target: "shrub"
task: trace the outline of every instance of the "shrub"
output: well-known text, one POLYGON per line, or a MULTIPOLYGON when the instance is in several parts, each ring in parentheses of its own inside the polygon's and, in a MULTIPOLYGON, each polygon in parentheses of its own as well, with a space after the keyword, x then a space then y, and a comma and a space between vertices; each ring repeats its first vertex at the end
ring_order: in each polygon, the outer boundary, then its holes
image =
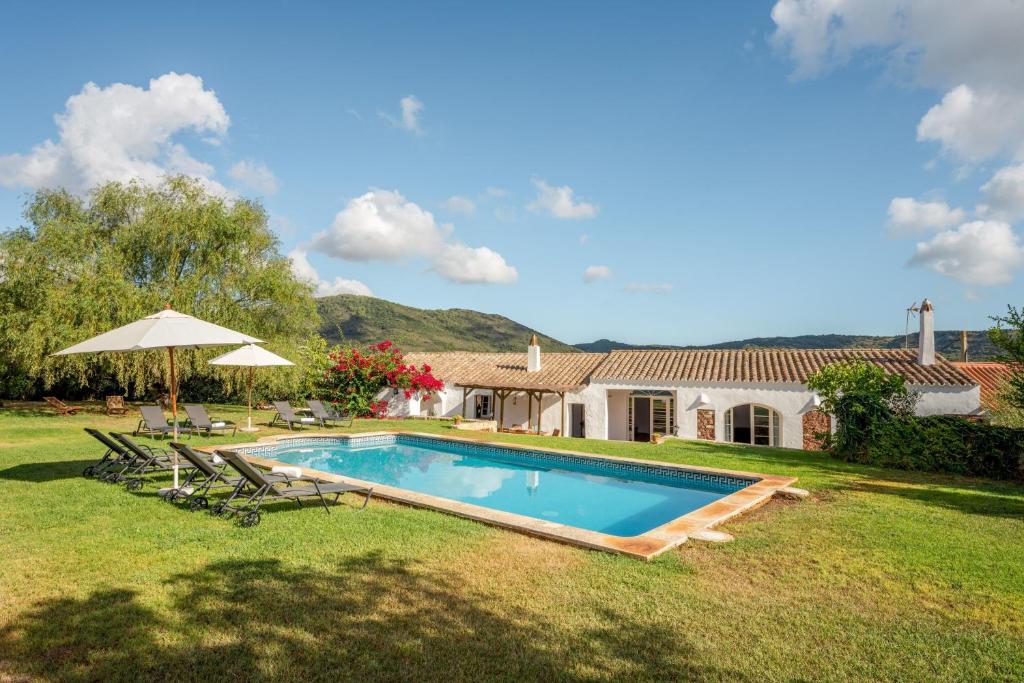
POLYGON ((832 448, 832 454, 844 460, 900 469, 982 476, 995 478, 1024 480, 1024 430, 972 421, 958 416, 892 416, 874 424, 867 439, 856 449, 844 449, 832 448))
POLYGON ((321 388, 328 399, 342 406, 353 415, 383 417, 387 415, 388 401, 376 399, 383 389, 391 388, 403 391, 406 399, 417 395, 427 399, 435 392, 443 390, 444 383, 432 376, 430 366, 424 365, 419 368, 412 364, 405 364, 403 353, 387 341, 365 348, 350 347, 333 350, 329 355, 331 363, 324 374, 321 388))

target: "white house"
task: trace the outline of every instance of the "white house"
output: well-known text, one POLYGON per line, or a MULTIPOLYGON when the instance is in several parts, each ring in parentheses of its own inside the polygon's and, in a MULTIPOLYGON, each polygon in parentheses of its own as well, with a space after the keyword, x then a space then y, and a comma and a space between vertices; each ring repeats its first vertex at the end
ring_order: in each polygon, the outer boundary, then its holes
POLYGON ((819 446, 813 434, 831 428, 830 418, 817 409, 820 399, 804 384, 809 375, 831 363, 855 360, 867 361, 906 378, 909 387, 921 393, 918 414, 980 414, 980 385, 956 365, 935 354, 931 304, 925 301, 921 311, 921 341, 919 349, 847 349, 825 350, 768 349, 748 350, 627 350, 604 353, 542 353, 534 337, 525 353, 426 352, 407 354, 410 362, 430 365, 434 375, 446 382, 444 391, 424 402, 393 397, 391 411, 396 414, 494 419, 502 429, 520 429, 587 438, 647 441, 655 433, 705 440, 810 449, 819 446))

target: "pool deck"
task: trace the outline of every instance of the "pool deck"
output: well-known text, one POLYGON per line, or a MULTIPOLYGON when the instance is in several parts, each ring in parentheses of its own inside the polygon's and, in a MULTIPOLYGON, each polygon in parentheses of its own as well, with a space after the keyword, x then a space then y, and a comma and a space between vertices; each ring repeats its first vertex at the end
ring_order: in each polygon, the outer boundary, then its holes
POLYGON ((622 554, 645 560, 649 560, 691 538, 726 540, 730 537, 712 531, 715 527, 767 503, 775 496, 786 496, 799 491, 790 489, 797 478, 676 464, 663 462, 592 454, 569 450, 472 439, 410 431, 377 431, 345 434, 325 432, 308 432, 263 437, 256 442, 203 448, 199 450, 238 450, 251 462, 261 467, 294 466, 271 459, 247 454, 245 449, 282 443, 291 439, 329 437, 341 439, 385 435, 408 435, 433 439, 474 444, 485 443, 529 452, 554 453, 589 459, 597 463, 628 463, 695 472, 729 475, 757 480, 748 486, 642 534, 630 537, 616 536, 403 489, 308 468, 301 468, 304 474, 328 481, 347 483, 373 489, 373 496, 409 505, 441 511, 493 525, 553 540, 593 549, 622 554))

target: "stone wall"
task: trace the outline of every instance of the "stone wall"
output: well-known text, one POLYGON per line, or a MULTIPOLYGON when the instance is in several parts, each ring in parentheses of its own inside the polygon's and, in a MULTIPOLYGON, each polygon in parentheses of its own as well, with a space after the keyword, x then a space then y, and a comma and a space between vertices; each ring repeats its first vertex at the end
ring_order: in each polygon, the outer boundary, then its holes
POLYGON ((818 410, 814 410, 804 413, 802 420, 803 424, 803 450, 821 450, 822 446, 821 440, 815 437, 815 433, 828 432, 831 428, 831 421, 829 415, 818 410))
POLYGON ((715 440, 715 411, 710 409, 697 409, 697 435, 699 439, 710 440, 715 440))

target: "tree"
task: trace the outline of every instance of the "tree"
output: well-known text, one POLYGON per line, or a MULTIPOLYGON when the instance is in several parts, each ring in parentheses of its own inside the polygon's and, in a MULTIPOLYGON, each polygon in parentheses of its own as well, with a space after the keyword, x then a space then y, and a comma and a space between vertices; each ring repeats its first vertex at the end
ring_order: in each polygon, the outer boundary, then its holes
MULTIPOLYGON (((121 388, 138 397, 162 379, 165 364, 159 352, 51 358, 54 351, 160 310, 168 303, 175 309, 268 340, 268 347, 286 352, 315 333, 319 321, 311 288, 293 277, 288 259, 280 254, 278 239, 268 227, 266 211, 255 201, 212 196, 194 179, 175 176, 156 186, 115 183, 100 186, 84 198, 59 190, 40 190, 28 200, 24 215, 28 225, 0 234, 0 352, 5 360, 0 372, 0 394, 26 396, 57 385, 69 392, 121 388)), ((208 366, 205 361, 223 349, 180 354, 181 382, 215 392, 232 388, 236 373, 208 366)))
POLYGON ((807 386, 821 397, 821 410, 836 417, 837 433, 825 435, 825 447, 847 455, 864 447, 879 424, 892 417, 902 417, 914 414, 919 395, 908 390, 903 376, 886 372, 878 366, 864 362, 833 363, 811 375, 807 381, 807 386))
POLYGON ((1011 372, 1006 385, 1000 395, 1000 400, 1005 402, 1010 410, 1024 411, 1024 308, 1018 309, 1010 305, 1005 316, 994 316, 990 318, 995 322, 995 326, 989 330, 989 339, 1002 351, 997 359, 1009 365, 1011 372))
POLYGON ((329 354, 331 363, 324 375, 321 389, 328 399, 344 408, 353 415, 383 417, 387 415, 388 401, 377 398, 384 389, 402 390, 406 399, 414 397, 429 398, 433 393, 443 390, 444 384, 431 374, 431 368, 427 365, 418 368, 413 364, 405 364, 403 353, 388 340, 362 349, 355 347, 337 348, 329 354))

